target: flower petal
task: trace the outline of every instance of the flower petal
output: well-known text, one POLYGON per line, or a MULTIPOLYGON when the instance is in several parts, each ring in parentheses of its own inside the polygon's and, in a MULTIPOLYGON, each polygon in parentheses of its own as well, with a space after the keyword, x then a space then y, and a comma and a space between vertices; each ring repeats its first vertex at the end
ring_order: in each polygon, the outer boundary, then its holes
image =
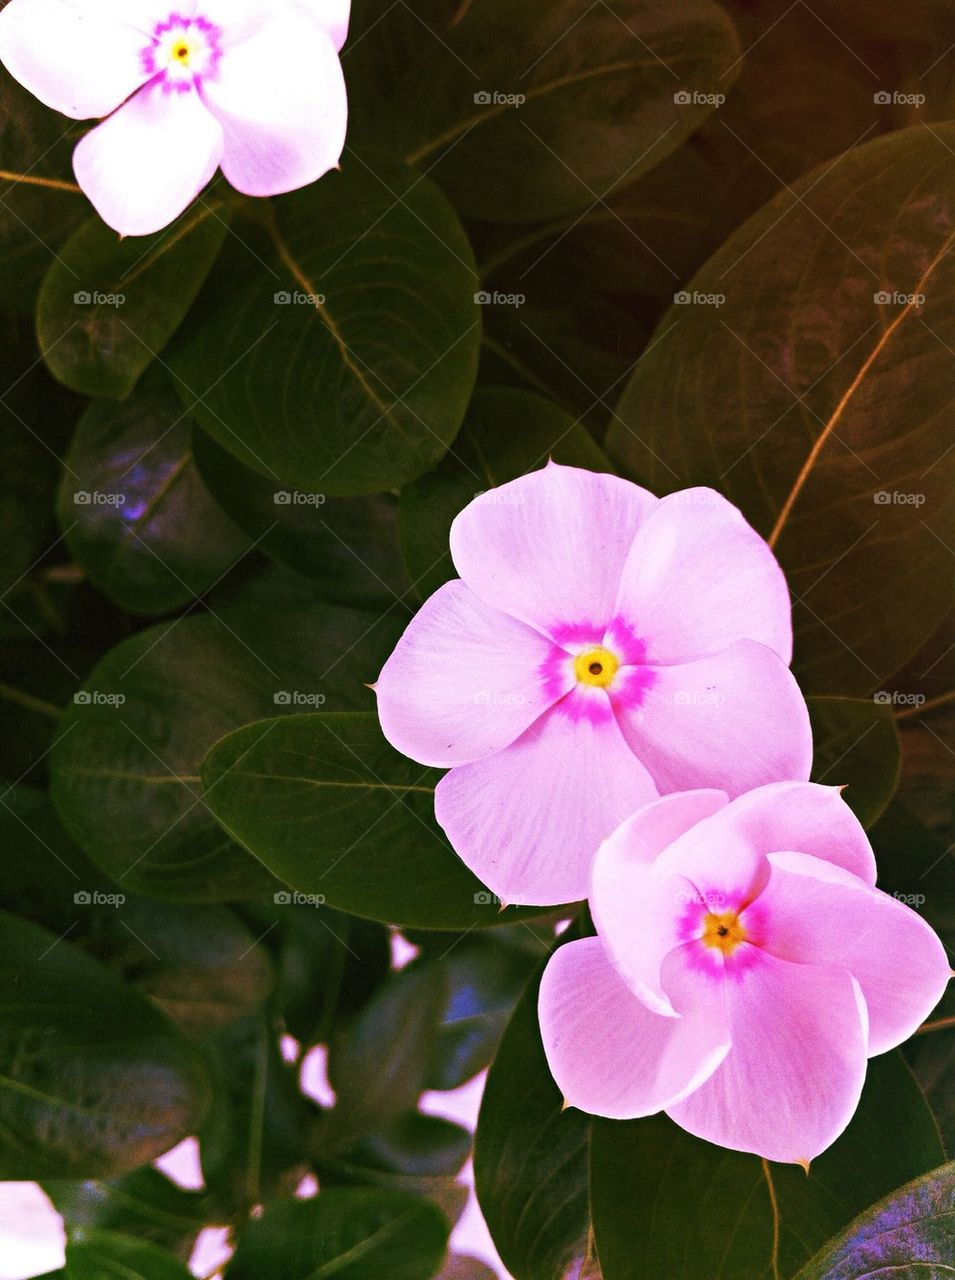
POLYGON ((660 860, 667 871, 683 873, 705 888, 711 887, 712 871, 736 866, 739 881, 754 874, 757 861, 772 853, 794 850, 846 869, 872 887, 876 882, 875 858, 863 828, 841 796, 840 789, 807 782, 780 782, 761 787, 741 796, 677 840, 660 860))
POLYGON ((147 235, 162 229, 181 214, 214 176, 222 151, 222 131, 195 93, 165 92, 160 84, 147 86, 80 141, 72 158, 78 182, 104 221, 122 235, 147 235))
POLYGON ((784 575, 766 541, 753 530, 736 507, 710 488, 693 488, 666 496, 639 528, 622 575, 615 613, 625 618, 645 642, 647 663, 686 663, 721 651, 739 639, 757 640, 775 651, 788 666, 792 655, 791 602, 784 575))
POLYGON ((638 526, 659 501, 647 491, 619 477, 551 464, 477 497, 454 519, 450 537, 452 557, 461 577, 484 600, 558 639, 563 629, 576 624, 590 624, 598 638, 610 622, 621 573, 638 526))
POLYGON ((570 714, 567 698, 548 711, 513 744, 485 760, 453 769, 437 786, 435 800, 436 817, 463 862, 506 903, 553 905, 582 899, 587 893, 592 861, 600 843, 628 813, 656 795, 650 777, 628 749, 611 714, 600 718, 570 714))
POLYGON ((866 1070, 866 1007, 856 982, 845 969, 788 963, 760 950, 756 962, 740 968, 736 976, 723 982, 732 1047, 724 1061, 708 1080, 683 1101, 666 1109, 673 1120, 692 1134, 726 1148, 751 1152, 770 1160, 794 1163, 810 1162, 843 1132, 858 1105, 866 1070))
POLYGON ((383 733, 397 750, 421 763, 443 768, 472 762, 508 746, 574 683, 569 669, 564 687, 556 687, 544 666, 555 647, 535 630, 482 602, 462 581, 453 579, 431 596, 409 625, 383 669, 375 687, 383 733))
MULTIPOLYGON (((561 945, 549 961, 541 981, 539 1007, 541 1035, 550 1070, 568 1103, 588 1113, 619 1119, 649 1115, 674 1104, 700 1086, 716 1070, 728 1051, 730 1041, 717 1009, 692 999, 683 1017, 661 1017, 644 1007, 621 980, 599 938, 589 938, 561 945)), ((685 983, 693 996, 689 976, 675 971, 667 976, 672 984, 685 983)))
POLYGON ((771 876, 759 902, 765 906, 763 945, 775 955, 794 962, 837 966, 847 969, 859 982, 869 1013, 868 1056, 882 1053, 904 1042, 930 1014, 943 994, 951 974, 944 945, 929 925, 911 908, 837 867, 801 853, 778 853, 770 855, 771 876))
POLYGON ((328 32, 334 43, 336 50, 340 51, 347 37, 350 17, 351 0, 299 0, 303 5, 309 9, 328 32))
POLYGON ((660 972, 664 957, 679 944, 679 925, 687 895, 695 894, 694 884, 678 874, 657 875, 652 865, 670 844, 694 825, 726 805, 728 799, 724 792, 700 790, 673 794, 650 803, 624 822, 600 847, 593 866, 589 903, 597 930, 625 981, 647 1006, 664 1015, 674 1016, 673 1006, 661 987, 660 972))
POLYGON ((229 182, 239 191, 252 196, 275 195, 309 185, 338 164, 344 145, 347 121, 347 100, 344 79, 336 50, 328 34, 311 13, 299 4, 282 9, 252 37, 225 51, 217 74, 203 81, 202 96, 224 129, 225 141, 222 169, 229 182))
POLYGON ((149 42, 148 36, 135 25, 136 5, 129 20, 121 20, 118 6, 97 6, 77 0, 13 0, 0 12, 0 60, 10 73, 45 105, 77 120, 107 116, 150 78, 141 61, 142 52, 149 42))
POLYGON ((754 641, 740 640, 714 656, 675 666, 649 666, 640 670, 647 676, 638 705, 628 705, 621 699, 616 710, 626 741, 652 774, 661 793, 704 787, 720 788, 733 796, 776 780, 808 778, 812 760, 812 739, 807 707, 792 674, 774 651, 754 641))

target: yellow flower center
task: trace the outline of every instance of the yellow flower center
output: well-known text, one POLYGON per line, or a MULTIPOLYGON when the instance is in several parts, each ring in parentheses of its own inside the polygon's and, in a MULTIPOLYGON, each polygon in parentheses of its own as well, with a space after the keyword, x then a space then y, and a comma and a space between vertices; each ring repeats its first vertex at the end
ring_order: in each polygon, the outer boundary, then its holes
POLYGON ((192 52, 191 46, 185 40, 179 40, 173 47, 171 51, 172 59, 186 68, 189 64, 192 52))
POLYGON ((611 683, 619 667, 619 661, 615 655, 605 648, 598 647, 576 656, 574 665, 575 675, 579 682, 593 686, 603 688, 611 683))
POLYGON ((737 913, 733 910, 721 913, 708 912, 704 918, 701 939, 703 943, 727 956, 731 955, 741 943, 747 940, 747 932, 737 913))

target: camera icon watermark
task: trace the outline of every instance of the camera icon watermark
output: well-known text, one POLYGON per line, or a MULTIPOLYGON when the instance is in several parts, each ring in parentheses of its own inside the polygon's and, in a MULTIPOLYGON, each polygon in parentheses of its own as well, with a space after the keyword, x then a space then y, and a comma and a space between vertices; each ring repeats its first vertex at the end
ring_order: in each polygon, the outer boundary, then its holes
POLYGON ((307 293, 298 290, 288 291, 283 291, 274 292, 273 300, 276 305, 287 306, 304 306, 317 307, 324 306, 326 302, 326 295, 307 293))
POLYGON ((502 906, 501 898, 487 890, 482 890, 477 892, 473 896, 473 901, 475 905, 493 905, 502 906))
POLYGON ((914 493, 895 491, 878 491, 873 494, 873 500, 876 505, 885 506, 891 505, 898 506, 910 506, 918 508, 924 505, 926 501, 926 495, 922 493, 914 493))
POLYGON ((326 903, 326 895, 302 893, 294 890, 280 890, 273 895, 273 905, 301 905, 315 907, 320 907, 326 903))
POLYGON ((725 295, 721 293, 711 293, 691 292, 684 290, 674 294, 673 299, 674 305, 712 306, 718 309, 724 305, 726 301, 725 295))
POLYGON ((98 891, 79 890, 75 892, 73 896, 74 905, 89 906, 106 906, 117 908, 123 905, 126 901, 126 896, 121 893, 105 893, 98 891))
POLYGON ((719 93, 707 93, 696 91, 681 90, 674 93, 673 98, 674 103, 679 106, 693 105, 698 106, 706 106, 718 108, 724 104, 726 100, 725 94, 719 93))
POLYGON ((873 104, 878 105, 896 105, 913 106, 918 109, 926 103, 926 95, 918 93, 908 93, 897 91, 879 91, 873 94, 873 104))
POLYGON ((126 304, 126 295, 119 293, 105 293, 98 291, 91 291, 81 290, 73 294, 73 303, 78 306, 98 306, 119 308, 126 304))
POLYGON ((878 705, 883 705, 907 707, 921 707, 926 701, 926 695, 919 693, 908 693, 896 690, 891 691, 881 690, 873 694, 873 701, 878 705))
POLYGON ((326 502, 326 495, 319 493, 306 493, 295 491, 276 491, 273 496, 273 504, 279 506, 305 506, 322 507, 326 502))
POLYGON ((492 292, 486 291, 480 291, 474 294, 474 304, 481 306, 503 306, 519 308, 526 304, 526 295, 519 293, 507 293, 496 291, 492 292))
POLYGON ((485 106, 514 107, 519 108, 526 103, 526 95, 519 93, 505 93, 497 91, 480 90, 473 95, 475 105, 485 106))
POLYGON ((285 707, 303 707, 320 708, 325 704, 326 698, 324 694, 316 693, 308 693, 297 691, 278 691, 273 696, 273 705, 285 707))
POLYGON ((923 293, 904 293, 897 291, 880 290, 873 295, 873 300, 876 305, 907 306, 914 306, 917 310, 925 304, 926 298, 923 293))
POLYGON ((81 690, 74 693, 73 698, 74 705, 81 706, 105 706, 116 708, 123 706, 127 700, 125 695, 117 693, 106 693, 98 691, 81 690))
POLYGON ((107 506, 120 507, 125 505, 128 497, 122 493, 107 493, 96 491, 76 491, 73 495, 73 501, 75 506, 107 506))

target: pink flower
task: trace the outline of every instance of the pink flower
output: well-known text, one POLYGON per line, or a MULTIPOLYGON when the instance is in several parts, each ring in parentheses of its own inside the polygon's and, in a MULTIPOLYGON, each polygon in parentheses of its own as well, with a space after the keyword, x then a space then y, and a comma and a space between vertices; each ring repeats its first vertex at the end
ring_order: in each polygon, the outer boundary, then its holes
POLYGON ((710 489, 692 489, 660 499, 624 479, 553 464, 478 497, 454 520, 450 547, 460 577, 437 590, 412 620, 375 686, 382 729, 393 746, 423 764, 451 768, 436 789, 436 816, 462 860, 506 902, 549 905, 585 896, 594 851, 625 817, 659 792, 714 785, 734 795, 766 782, 810 775, 811 737, 805 704, 787 667, 791 652, 791 617, 787 586, 771 551, 731 504, 710 489))
POLYGON ((346 94, 338 53, 347 32, 350 0, 12 0, 0 14, 0 59, 11 74, 45 104, 75 119, 108 117, 80 141, 73 157, 77 180, 105 222, 124 235, 149 235, 173 221, 201 191, 220 166, 231 185, 249 196, 274 195, 308 185, 338 163, 344 144, 347 116, 346 94))
POLYGON ((913 910, 875 888, 875 863, 866 835, 837 790, 808 783, 776 783, 729 801, 724 793, 703 790, 665 797, 640 809, 603 844, 594 863, 590 903, 599 936, 566 944, 554 953, 543 975, 539 1003, 541 1033, 551 1072, 571 1105, 611 1118, 631 1118, 663 1111, 689 1132, 727 1148, 748 1151, 776 1161, 806 1164, 834 1141, 848 1124, 860 1097, 868 1058, 889 1050, 908 1038, 939 1001, 950 975, 945 950, 935 933, 913 910))

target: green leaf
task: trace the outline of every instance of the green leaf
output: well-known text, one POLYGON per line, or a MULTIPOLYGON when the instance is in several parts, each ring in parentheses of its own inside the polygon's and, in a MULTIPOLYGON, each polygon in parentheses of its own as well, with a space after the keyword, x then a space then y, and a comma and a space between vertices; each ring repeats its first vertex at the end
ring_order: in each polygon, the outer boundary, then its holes
POLYGON ((400 522, 402 549, 419 598, 424 599, 455 574, 448 547, 450 527, 455 516, 479 493, 545 465, 550 457, 562 464, 609 472, 611 465, 586 430, 561 409, 536 394, 503 388, 481 388, 476 392, 463 427, 452 452, 437 469, 401 491, 400 522))
POLYGON ((28 1181, 48 1177, 107 1178, 126 1172, 159 1156, 196 1129, 208 1102, 208 1081, 194 1052, 170 1022, 149 1001, 69 943, 31 923, 0 912, 0 962, 9 994, 0 1015, 0 1041, 3 1045, 0 1092, 0 1178, 28 1181))
POLYGON ((213 1086, 213 1102, 199 1137, 203 1176, 224 1217, 232 1218, 277 1195, 291 1195, 307 1171, 306 1159, 311 1131, 318 1119, 319 1109, 299 1091, 297 1067, 283 1060, 271 1020, 266 1015, 229 1026, 208 1039, 207 1048, 213 1086))
POLYGON ((393 749, 383 737, 375 714, 318 714, 251 724, 216 743, 201 766, 207 804, 227 831, 284 882, 305 893, 321 894, 332 907, 389 923, 420 927, 453 929, 510 922, 516 913, 502 917, 495 900, 453 852, 434 818, 434 791, 440 772, 419 766, 393 749))
POLYGON ((65 462, 57 503, 59 520, 70 550, 98 588, 122 607, 134 613, 161 614, 189 604, 213 586, 245 552, 250 544, 211 498, 197 470, 191 451, 191 428, 166 374, 146 378, 122 406, 104 400, 93 404, 82 417, 65 462))
POLYGON ((33 311, 41 281, 63 241, 89 214, 89 205, 74 183, 71 162, 72 150, 81 127, 47 108, 2 68, 0 72, 0 167, 7 173, 24 175, 24 181, 0 179, 0 292, 6 308, 29 314, 33 311))
POLYGON ((762 1163, 758 1157, 719 1148, 689 1135, 663 1115, 627 1122, 593 1120, 591 1205, 597 1249, 605 1280, 700 1280, 774 1280, 774 1258, 779 1277, 791 1277, 813 1252, 862 1209, 904 1181, 937 1165, 944 1156, 932 1116, 900 1055, 893 1053, 872 1060, 859 1109, 842 1138, 813 1162, 808 1176, 797 1166, 762 1163), (774 1244, 775 1232, 770 1179, 778 1208, 778 1249, 774 1244))
POLYGON ((342 708, 366 705, 370 696, 361 684, 377 672, 396 637, 393 623, 366 613, 329 606, 316 599, 306 583, 275 576, 248 588, 215 613, 176 620, 137 634, 114 649, 95 669, 61 725, 51 757, 54 801, 70 834, 105 872, 131 890, 157 897, 205 901, 260 896, 270 902, 277 885, 261 865, 225 836, 213 816, 198 771, 204 755, 221 736, 242 725, 311 704, 342 708))
POLYGON ((877 820, 891 799, 897 785, 900 765, 900 743, 892 708, 882 702, 830 697, 814 697, 807 700, 814 738, 813 782, 846 787, 844 797, 864 826, 869 827, 877 820))
POLYGON ((798 1274, 797 1280, 871 1280, 890 1275, 897 1280, 940 1280, 951 1273, 951 1262, 955 1254, 955 1163, 949 1163, 920 1178, 914 1180, 860 1215, 840 1238, 832 1242, 798 1274))
POLYGON ((447 997, 446 978, 440 965, 411 966, 389 977, 351 1026, 332 1037, 329 1048, 328 1078, 336 1093, 336 1107, 326 1114, 319 1140, 319 1150, 329 1150, 380 1130, 415 1109, 425 1088, 442 1010, 447 997))
POLYGON ((474 1164, 476 1193, 496 1247, 508 1271, 518 1280, 553 1280, 574 1275, 589 1253, 588 1160, 590 1118, 575 1110, 563 1110, 563 1100, 546 1064, 537 1018, 539 976, 531 982, 513 1014, 488 1075, 476 1133, 474 1164))
POLYGON ((652 168, 696 129, 731 83, 739 52, 732 25, 719 8, 705 0, 688 0, 675 9, 640 0, 593 5, 584 0, 533 0, 519 5, 502 0, 458 7, 430 0, 422 6, 369 6, 363 27, 359 11, 344 60, 353 91, 352 139, 406 150, 410 163, 423 163, 468 216, 505 221, 532 221, 592 206, 626 179, 652 168))
POLYGON ((861 146, 777 196, 734 234, 685 288, 698 302, 671 308, 625 391, 607 439, 609 452, 654 490, 664 492, 694 484, 713 484, 734 501, 776 548, 795 598, 796 672, 808 693, 863 694, 880 689, 947 611, 953 462, 946 426, 953 396, 949 351, 954 344, 955 208, 946 176, 955 124, 901 131, 861 146))
POLYGON ((68 1232, 72 1235, 79 1229, 103 1228, 123 1232, 170 1250, 178 1255, 189 1253, 196 1236, 208 1221, 208 1208, 204 1195, 181 1189, 155 1168, 146 1166, 120 1177, 108 1180, 71 1181, 60 1179, 44 1180, 43 1189, 65 1221, 68 1232))
POLYGON ((472 937, 450 948, 434 962, 443 968, 447 979, 447 999, 443 1013, 428 1078, 428 1088, 451 1091, 460 1087, 489 1065, 495 1053, 511 1014, 539 959, 540 949, 519 948, 501 943, 498 929, 479 937, 472 937))
POLYGON ((260 1280, 264 1269, 272 1280, 300 1280, 334 1275, 342 1280, 378 1280, 386 1274, 390 1280, 428 1280, 438 1270, 445 1251, 449 1228, 439 1210, 425 1200, 406 1194, 381 1190, 331 1188, 312 1200, 275 1203, 240 1234, 235 1255, 225 1271, 227 1280, 260 1280))
POLYGON ((255 540, 257 549, 314 580, 319 591, 329 600, 361 607, 392 608, 406 592, 409 584, 398 544, 398 500, 391 494, 354 498, 334 498, 291 490, 244 466, 203 431, 196 431, 193 443, 196 464, 211 493, 236 524, 255 540))
POLYGON ((189 1280, 190 1272, 184 1263, 162 1248, 117 1232, 99 1229, 83 1229, 72 1236, 67 1245, 65 1274, 66 1280, 136 1280, 189 1280))
POLYGON ((161 352, 188 312, 224 242, 228 216, 210 203, 188 211, 176 223, 154 236, 121 238, 96 216, 79 227, 65 244, 44 278, 37 309, 37 332, 47 366, 58 380, 82 394, 125 400, 145 370, 161 352))
POLYGON ((432 184, 394 160, 374 156, 365 161, 351 153, 342 171, 275 203, 269 243, 257 260, 244 251, 225 255, 181 335, 171 360, 185 404, 201 427, 244 463, 284 488, 337 496, 369 495, 422 475, 444 455, 460 426, 476 378, 481 316, 475 304, 476 272, 470 245, 451 207, 432 184))

